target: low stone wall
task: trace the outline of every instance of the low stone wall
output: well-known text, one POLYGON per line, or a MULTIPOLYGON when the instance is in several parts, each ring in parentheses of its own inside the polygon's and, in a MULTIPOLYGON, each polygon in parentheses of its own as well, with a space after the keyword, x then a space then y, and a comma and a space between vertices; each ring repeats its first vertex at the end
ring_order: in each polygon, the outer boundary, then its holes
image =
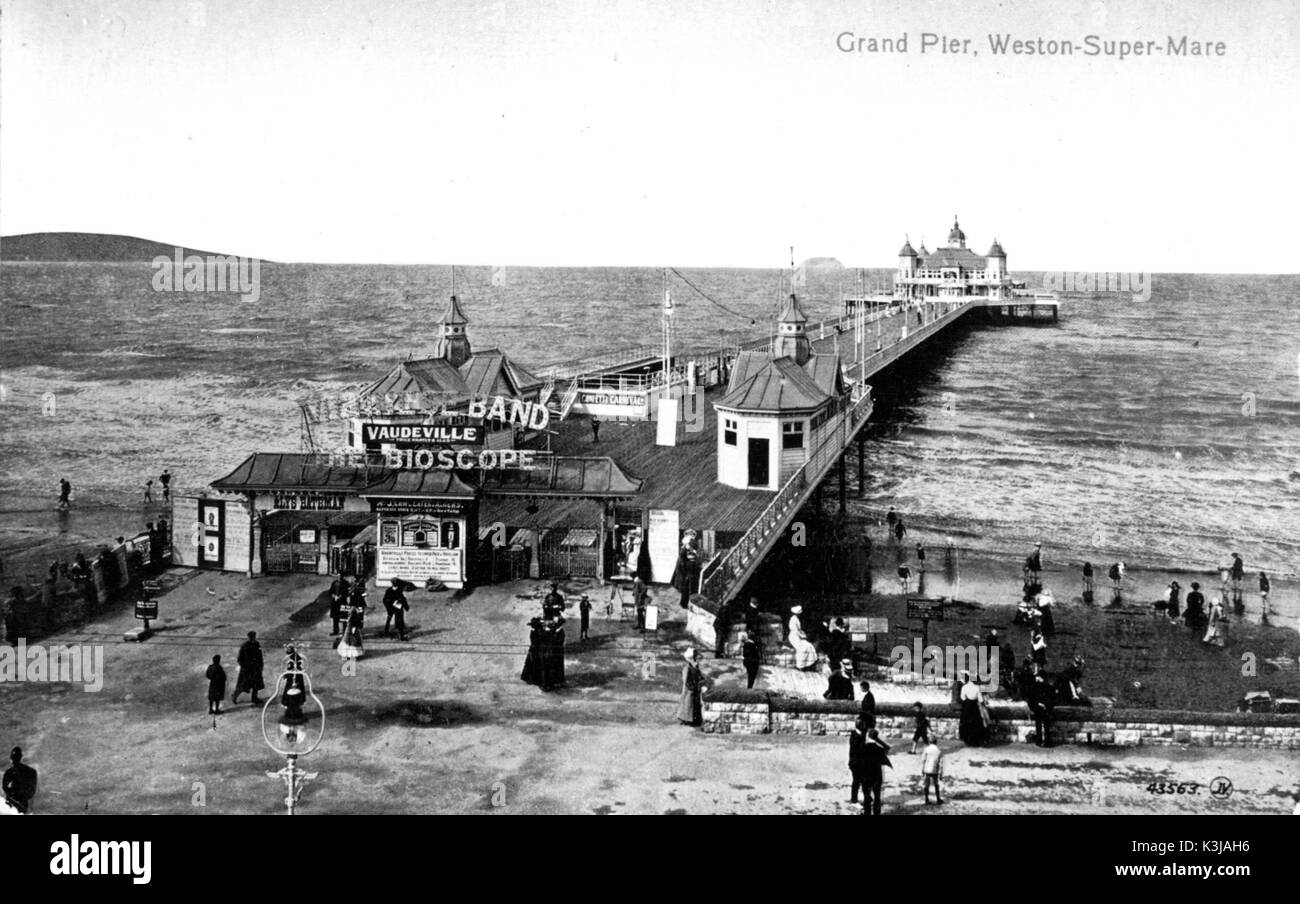
MULTIPOLYGON (((1053 711, 1050 733, 1053 743, 1111 746, 1184 746, 1285 749, 1300 750, 1300 715, 1237 713, 1192 713, 1144 710, 1059 707, 1053 711)), ((755 690, 723 688, 709 692, 704 702, 703 729, 706 733, 844 735, 851 733, 859 711, 859 703, 794 699, 755 690)), ((1015 702, 994 702, 989 704, 992 742, 1026 742, 1035 728, 1026 704, 1015 702)), ((915 724, 913 707, 896 704, 878 704, 876 728, 884 735, 911 739, 915 724)), ((951 703, 925 707, 933 733, 940 739, 958 738, 959 708, 951 703)))
POLYGON ((90 579, 76 581, 60 576, 48 577, 38 585, 14 586, 0 600, 0 643, 14 644, 20 636, 32 640, 87 620, 117 600, 131 596, 131 591, 143 580, 151 577, 167 567, 167 550, 164 545, 164 560, 157 563, 151 562, 148 533, 142 533, 90 560, 90 579))

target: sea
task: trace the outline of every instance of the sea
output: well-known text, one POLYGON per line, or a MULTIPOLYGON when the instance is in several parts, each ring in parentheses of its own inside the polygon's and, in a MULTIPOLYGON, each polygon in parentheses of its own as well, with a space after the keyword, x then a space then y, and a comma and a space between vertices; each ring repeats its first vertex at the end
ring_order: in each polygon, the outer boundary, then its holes
MULTIPOLYGON (((1039 541, 1052 561, 1124 561, 1133 569, 1214 569, 1239 551, 1250 569, 1293 578, 1300 569, 1300 284, 1298 276, 1152 274, 1149 300, 1126 293, 1066 294, 1056 326, 981 326, 959 331, 907 379, 907 386, 870 426, 865 487, 850 503, 854 513, 876 520, 892 505, 927 544, 953 543, 991 558, 1022 557, 1039 541)), ((145 481, 169 468, 179 492, 193 492, 234 469, 250 452, 302 449, 300 400, 375 380, 399 359, 428 353, 453 282, 453 267, 263 264, 257 301, 233 294, 158 292, 147 263, 3 263, 0 270, 0 558, 45 545, 54 530, 76 540, 78 529, 51 515, 62 476, 73 483, 74 512, 139 513, 145 481)), ((773 269, 454 267, 454 279, 475 348, 500 347, 528 368, 660 340, 664 289, 673 299, 675 348, 705 348, 766 336, 792 274, 773 269)), ((846 292, 887 283, 891 271, 823 267, 800 272, 795 287, 811 320, 837 315, 846 292)), ((1032 287, 1044 285, 1043 273, 1018 273, 1032 287)), ((342 440, 317 433, 325 446, 342 440)))

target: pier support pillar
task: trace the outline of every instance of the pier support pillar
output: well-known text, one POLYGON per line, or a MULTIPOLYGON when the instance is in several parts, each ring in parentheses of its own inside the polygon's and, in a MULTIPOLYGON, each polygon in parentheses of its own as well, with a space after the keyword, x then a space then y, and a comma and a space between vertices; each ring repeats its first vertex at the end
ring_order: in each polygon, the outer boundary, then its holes
POLYGON ((857 441, 857 472, 858 496, 861 497, 865 494, 864 445, 864 441, 860 436, 857 441))
POLYGON ((847 488, 846 481, 847 453, 842 453, 839 459, 838 476, 838 496, 839 510, 842 514, 846 509, 847 505, 847 488))

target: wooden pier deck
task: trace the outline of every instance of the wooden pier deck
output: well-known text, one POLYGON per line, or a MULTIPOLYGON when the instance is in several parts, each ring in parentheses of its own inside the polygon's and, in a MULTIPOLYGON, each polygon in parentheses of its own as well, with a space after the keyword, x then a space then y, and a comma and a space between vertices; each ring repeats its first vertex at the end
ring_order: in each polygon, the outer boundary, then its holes
MULTIPOLYGON (((859 362, 851 319, 841 318, 813 325, 808 331, 818 353, 838 351, 853 386, 853 403, 808 451, 808 460, 776 491, 738 489, 718 483, 716 470, 717 418, 711 405, 726 392, 723 386, 706 391, 699 431, 690 433, 679 427, 676 446, 656 446, 656 424, 652 421, 622 422, 602 419, 599 444, 593 441, 589 418, 579 416, 553 421, 549 447, 554 454, 568 456, 611 456, 627 473, 645 480, 635 504, 638 508, 677 510, 681 526, 717 533, 718 550, 702 571, 701 593, 718 606, 735 596, 779 537, 835 467, 869 418, 872 408, 869 379, 959 320, 975 306, 974 301, 938 308, 911 308, 882 312, 866 324, 864 357, 859 362), (918 310, 925 312, 926 323, 916 321, 918 310)), ((549 499, 539 527, 590 524, 593 500, 549 499)), ((548 376, 559 378, 574 369, 590 375, 592 366, 617 367, 617 361, 632 362, 645 357, 634 349, 605 356, 584 368, 573 364, 553 368, 548 376)), ((528 502, 521 498, 495 498, 491 504, 492 518, 518 523, 528 502)), ((528 445, 533 448, 546 448, 545 437, 536 437, 528 445)), ((758 348, 769 340, 754 340, 758 348)))

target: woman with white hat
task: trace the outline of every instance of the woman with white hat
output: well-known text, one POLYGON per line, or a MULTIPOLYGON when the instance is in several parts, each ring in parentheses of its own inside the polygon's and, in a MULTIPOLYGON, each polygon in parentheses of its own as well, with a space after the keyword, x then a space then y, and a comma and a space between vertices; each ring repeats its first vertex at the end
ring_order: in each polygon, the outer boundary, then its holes
POLYGON ((802 606, 796 605, 791 608, 791 614, 788 624, 788 641, 794 650, 795 656, 795 667, 804 670, 815 667, 817 662, 817 652, 815 647, 808 639, 801 625, 802 606))

